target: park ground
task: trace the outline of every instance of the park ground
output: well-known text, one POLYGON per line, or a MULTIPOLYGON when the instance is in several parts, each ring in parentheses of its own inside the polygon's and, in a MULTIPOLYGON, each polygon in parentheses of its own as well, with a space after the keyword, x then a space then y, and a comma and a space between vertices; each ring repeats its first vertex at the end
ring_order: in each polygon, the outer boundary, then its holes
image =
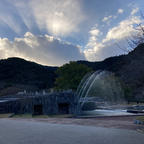
POLYGON ((134 130, 144 132, 144 125, 135 124, 134 122, 135 120, 140 118, 142 116, 108 116, 104 117, 86 118, 74 118, 66 116, 64 117, 65 116, 49 117, 41 116, 33 118, 32 118, 28 116, 23 117, 19 116, 15 117, 17 118, 12 118, 10 119, 16 120, 16 119, 29 121, 42 122, 48 123, 55 124, 75 125, 88 126, 99 127, 112 128, 123 129, 134 130))
POLYGON ((135 117, 128 117, 124 116, 126 117, 114 117, 86 118, 88 119, 80 118, 25 118, 4 118, 0 119, 0 144, 91 144, 89 143, 96 144, 144 144, 144 134, 142 131, 143 126, 141 125, 137 125, 133 123, 133 120, 135 120, 135 117))

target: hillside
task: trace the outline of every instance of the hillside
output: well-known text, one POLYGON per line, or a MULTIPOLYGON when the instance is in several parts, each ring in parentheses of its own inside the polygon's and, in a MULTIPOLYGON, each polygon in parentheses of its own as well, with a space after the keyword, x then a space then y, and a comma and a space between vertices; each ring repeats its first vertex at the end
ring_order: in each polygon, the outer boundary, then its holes
POLYGON ((81 63, 86 65, 92 68, 96 71, 97 70, 101 69, 102 70, 106 70, 114 72, 117 76, 121 77, 122 80, 124 80, 124 82, 133 86, 138 84, 137 81, 143 81, 144 79, 144 44, 141 44, 128 54, 126 55, 117 56, 108 58, 103 61, 99 62, 94 62, 82 61, 78 61, 78 63, 81 63))
POLYGON ((122 56, 117 56, 108 58, 103 61, 94 62, 84 61, 78 61, 78 63, 84 64, 88 66, 89 67, 91 67, 94 71, 99 70, 106 70, 110 71, 115 72, 119 71, 124 64, 125 64, 127 60, 126 55, 120 55, 122 56))
POLYGON ((56 79, 55 70, 58 68, 56 67, 52 67, 40 65, 36 63, 24 60, 25 59, 17 58, 10 58, 6 59, 0 60, 0 88, 1 90, 5 88, 12 87, 16 87, 22 89, 37 89, 52 88, 54 85, 55 77, 56 79))
POLYGON ((125 63, 117 73, 121 78, 124 82, 130 86, 133 92, 133 95, 138 97, 140 98, 144 98, 144 44, 141 44, 126 56, 126 60, 127 60, 125 63))
POLYGON ((87 66, 92 67, 95 71, 100 69, 102 70, 106 70, 114 72, 127 86, 131 89, 133 96, 139 97, 143 97, 144 99, 144 44, 141 44, 128 54, 126 55, 117 56, 108 58, 103 61, 99 62, 92 62, 82 61, 78 61, 78 63, 86 64, 87 66))
MULTIPOLYGON (((53 67, 45 66, 19 58, 7 58, 9 59, 0 60, 0 88, 1 92, 5 94, 5 90, 9 91, 9 93, 18 91, 21 89, 32 90, 36 90, 54 87, 54 83, 56 78, 55 70, 56 72, 57 67, 53 67)), ((141 44, 128 54, 126 55, 117 56, 108 58, 103 61, 95 62, 81 61, 77 61, 77 63, 85 64, 89 67, 91 67, 94 71, 99 70, 106 70, 114 72, 125 84, 127 86, 130 88, 133 95, 134 96, 140 97, 144 97, 144 44, 141 44)))

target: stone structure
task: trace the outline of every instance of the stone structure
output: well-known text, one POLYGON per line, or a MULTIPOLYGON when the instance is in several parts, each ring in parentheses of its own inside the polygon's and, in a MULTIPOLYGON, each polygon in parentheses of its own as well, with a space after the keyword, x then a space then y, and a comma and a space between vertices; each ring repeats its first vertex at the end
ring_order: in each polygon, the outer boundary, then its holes
POLYGON ((12 113, 19 114, 30 113, 34 115, 38 115, 42 114, 46 115, 55 114, 73 114, 75 111, 77 103, 75 97, 74 98, 74 93, 69 91, 64 91, 66 92, 47 93, 43 94, 35 93, 37 94, 21 94, 13 96, 6 97, 2 97, 0 100, 0 113, 12 113))

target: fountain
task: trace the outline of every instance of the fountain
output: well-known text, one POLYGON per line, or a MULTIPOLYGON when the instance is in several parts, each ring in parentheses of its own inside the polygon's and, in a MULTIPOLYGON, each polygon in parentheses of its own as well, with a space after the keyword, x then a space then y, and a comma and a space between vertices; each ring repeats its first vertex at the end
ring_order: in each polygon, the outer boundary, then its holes
POLYGON ((118 115, 129 114, 125 111, 127 110, 122 110, 121 106, 124 104, 125 104, 124 92, 120 81, 114 74, 114 73, 107 71, 99 71, 101 70, 85 75, 84 77, 80 83, 78 87, 76 92, 78 104, 77 105, 77 111, 76 109, 77 115, 87 114, 86 115, 90 114, 91 115, 95 114, 96 115, 118 115))

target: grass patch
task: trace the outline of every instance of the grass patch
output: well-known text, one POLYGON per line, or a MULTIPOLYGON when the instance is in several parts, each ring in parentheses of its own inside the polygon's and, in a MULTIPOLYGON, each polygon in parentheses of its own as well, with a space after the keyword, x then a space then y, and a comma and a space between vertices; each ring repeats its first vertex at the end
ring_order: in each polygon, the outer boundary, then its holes
POLYGON ((13 115, 12 118, 32 118, 32 115, 30 114, 15 114, 17 115, 13 115))
POLYGON ((18 115, 13 115, 12 118, 70 118, 74 116, 69 114, 67 115, 39 115, 25 114, 16 114, 18 115))
POLYGON ((12 116, 14 114, 10 113, 7 113, 9 114, 0 114, 0 118, 8 118, 12 116))
POLYGON ((135 118, 140 121, 144 122, 144 116, 140 116, 140 117, 135 118))

